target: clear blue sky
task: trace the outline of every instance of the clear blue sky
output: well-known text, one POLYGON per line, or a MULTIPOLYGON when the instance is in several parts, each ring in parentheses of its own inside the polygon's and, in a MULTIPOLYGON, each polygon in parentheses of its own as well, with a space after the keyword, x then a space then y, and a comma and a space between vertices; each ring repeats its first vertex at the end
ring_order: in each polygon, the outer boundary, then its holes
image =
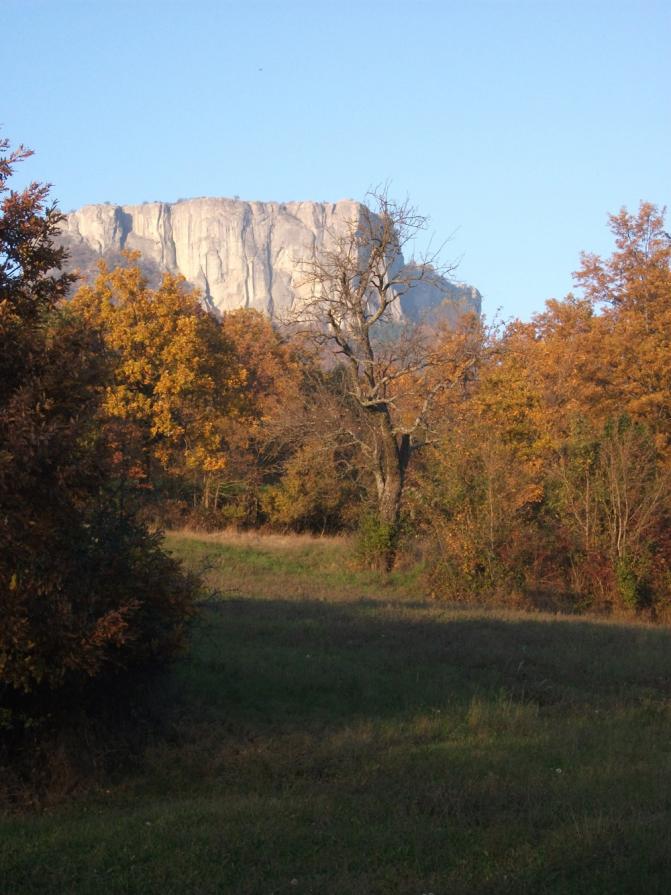
POLYGON ((392 196, 409 197, 430 220, 435 243, 452 236, 444 258, 462 258, 457 276, 483 291, 485 312, 526 317, 569 290, 581 249, 610 252, 606 213, 646 200, 671 205, 671 4, 667 2, 503 2, 407 2, 277 0, 273 2, 186 0, 1 0, 3 90, 0 119, 4 135, 37 150, 19 179, 48 180, 64 211, 92 202, 132 203, 207 195, 269 200, 362 198, 369 187, 390 180, 392 196))

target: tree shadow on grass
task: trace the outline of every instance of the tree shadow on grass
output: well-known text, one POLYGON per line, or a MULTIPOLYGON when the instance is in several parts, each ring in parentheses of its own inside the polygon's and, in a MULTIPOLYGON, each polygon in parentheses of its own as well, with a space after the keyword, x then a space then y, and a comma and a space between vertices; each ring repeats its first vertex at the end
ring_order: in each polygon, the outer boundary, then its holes
POLYGON ((195 635, 193 653, 178 672, 175 694, 186 727, 179 754, 181 780, 173 776, 170 785, 192 794, 199 787, 234 804, 253 805, 254 826, 263 849, 242 843, 235 855, 243 867, 260 860, 259 875, 245 884, 230 878, 237 891, 261 891, 266 882, 291 877, 289 854, 312 892, 388 892, 662 892, 671 870, 666 843, 667 793, 671 787, 669 689, 671 670, 671 631, 576 620, 511 617, 366 602, 334 605, 316 602, 234 600, 206 606, 195 635))
POLYGON ((574 620, 508 617, 375 602, 331 604, 309 601, 230 600, 206 605, 196 624, 191 651, 176 668, 163 696, 163 710, 172 713, 174 737, 156 742, 147 754, 143 771, 64 824, 60 816, 45 816, 30 827, 30 848, 21 827, 7 842, 3 891, 150 894, 316 892, 320 895, 530 893, 614 895, 667 892, 671 869, 668 842, 671 721, 668 708, 671 632, 574 620))
POLYGON ((321 602, 232 600, 205 605, 194 638, 193 650, 179 670, 190 703, 225 711, 229 717, 250 717, 268 724, 293 727, 314 722, 342 723, 359 716, 389 718, 469 702, 479 694, 507 694, 511 699, 546 706, 590 705, 605 710, 611 705, 663 699, 671 695, 671 633, 667 629, 621 625, 577 619, 506 617, 395 604, 382 605, 374 600, 335 605, 321 602))

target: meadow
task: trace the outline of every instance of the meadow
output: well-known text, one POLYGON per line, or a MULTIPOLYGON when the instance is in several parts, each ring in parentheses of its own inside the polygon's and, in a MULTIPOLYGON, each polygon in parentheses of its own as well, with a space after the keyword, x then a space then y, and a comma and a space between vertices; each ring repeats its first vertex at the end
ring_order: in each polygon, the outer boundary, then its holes
POLYGON ((194 623, 189 651, 156 686, 154 709, 161 726, 133 766, 67 799, 30 812, 0 814, 0 894, 7 895, 234 893, 238 895, 293 893, 328 895, 539 893, 667 893, 671 887, 671 632, 665 628, 597 619, 449 606, 425 594, 419 566, 386 577, 354 570, 346 539, 248 535, 198 535, 180 532, 167 535, 167 547, 205 577, 206 591, 194 623))

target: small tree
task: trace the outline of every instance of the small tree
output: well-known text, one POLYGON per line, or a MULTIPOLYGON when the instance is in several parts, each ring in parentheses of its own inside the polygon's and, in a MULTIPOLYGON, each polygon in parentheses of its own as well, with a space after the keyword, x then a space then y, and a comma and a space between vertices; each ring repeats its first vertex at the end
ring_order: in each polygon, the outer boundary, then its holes
POLYGON ((351 529, 356 525, 363 489, 357 477, 357 470, 350 461, 351 448, 340 448, 337 440, 321 438, 314 434, 297 449, 285 464, 282 477, 279 483, 267 487, 263 496, 263 508, 271 525, 299 531, 309 531, 322 534, 351 529))
POLYGON ((371 194, 373 209, 363 206, 358 218, 350 222, 343 232, 330 234, 330 245, 305 265, 305 284, 309 292, 294 320, 329 352, 342 369, 339 395, 341 408, 337 430, 358 447, 362 460, 375 482, 377 523, 380 529, 378 562, 384 569, 391 569, 395 559, 402 498, 407 472, 413 452, 428 442, 431 434, 431 414, 441 393, 461 380, 475 359, 473 329, 458 343, 447 338, 444 330, 406 324, 400 312, 400 299, 422 282, 438 287, 447 271, 435 268, 435 256, 405 265, 402 250, 426 225, 426 220, 407 203, 395 203, 383 192, 371 194))

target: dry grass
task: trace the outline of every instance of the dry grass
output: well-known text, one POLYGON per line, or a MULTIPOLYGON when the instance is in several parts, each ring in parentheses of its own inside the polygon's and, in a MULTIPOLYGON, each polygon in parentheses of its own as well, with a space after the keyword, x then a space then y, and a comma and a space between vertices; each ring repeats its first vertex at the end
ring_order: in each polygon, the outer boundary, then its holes
POLYGON ((323 546, 329 547, 336 546, 348 550, 353 549, 353 541, 351 536, 339 535, 323 535, 286 533, 288 534, 253 531, 244 531, 232 528, 211 532, 200 531, 189 528, 170 529, 166 534, 170 541, 183 540, 214 544, 219 544, 265 550, 281 550, 295 552, 297 548, 305 547, 312 548, 323 546))
POLYGON ((166 546, 179 558, 201 575, 211 593, 225 598, 243 596, 258 599, 305 599, 337 602, 366 599, 379 600, 415 600, 422 595, 421 566, 386 575, 358 568, 353 540, 345 537, 264 534, 229 531, 204 535, 187 530, 183 532, 171 531, 166 534, 166 546))

